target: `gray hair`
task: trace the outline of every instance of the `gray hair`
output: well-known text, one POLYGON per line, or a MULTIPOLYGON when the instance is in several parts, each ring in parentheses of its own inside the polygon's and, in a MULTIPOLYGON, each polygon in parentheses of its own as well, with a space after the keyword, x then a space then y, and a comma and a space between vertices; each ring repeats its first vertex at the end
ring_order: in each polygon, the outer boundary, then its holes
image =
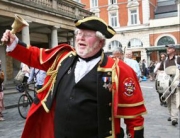
POLYGON ((121 47, 117 47, 113 49, 112 53, 122 53, 123 55, 123 51, 121 47))

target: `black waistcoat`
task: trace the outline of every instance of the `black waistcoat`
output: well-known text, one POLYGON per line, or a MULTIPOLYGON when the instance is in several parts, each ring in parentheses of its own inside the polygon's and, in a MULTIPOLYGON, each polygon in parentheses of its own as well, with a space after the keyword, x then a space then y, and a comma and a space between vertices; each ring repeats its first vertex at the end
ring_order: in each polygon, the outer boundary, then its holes
POLYGON ((98 123, 97 102, 97 66, 95 67, 85 76, 76 84, 75 81, 74 72, 74 68, 75 64, 74 64, 63 77, 60 82, 56 93, 56 99, 55 118, 54 122, 55 126, 55 138, 97 138, 98 136, 98 123))

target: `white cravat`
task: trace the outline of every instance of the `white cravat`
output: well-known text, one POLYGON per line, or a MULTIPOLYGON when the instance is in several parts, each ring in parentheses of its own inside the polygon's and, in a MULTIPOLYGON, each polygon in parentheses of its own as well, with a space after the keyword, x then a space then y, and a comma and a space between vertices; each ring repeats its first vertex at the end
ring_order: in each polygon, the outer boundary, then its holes
POLYGON ((79 60, 76 65, 75 70, 75 81, 76 83, 86 75, 100 60, 100 57, 97 58, 93 59, 87 62, 84 60, 80 58, 79 59, 79 60))

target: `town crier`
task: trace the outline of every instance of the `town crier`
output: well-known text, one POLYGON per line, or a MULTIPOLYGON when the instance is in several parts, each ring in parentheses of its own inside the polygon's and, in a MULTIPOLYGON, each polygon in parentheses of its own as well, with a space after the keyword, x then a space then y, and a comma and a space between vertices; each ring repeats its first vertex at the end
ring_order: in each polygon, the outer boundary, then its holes
POLYGON ((92 16, 75 21, 75 48, 67 44, 61 44, 51 49, 45 49, 27 45, 22 42, 13 34, 8 30, 6 30, 1 39, 2 42, 6 41, 8 55, 32 67, 38 68, 47 72, 47 76, 43 86, 37 93, 37 98, 32 105, 27 117, 27 118, 21 138, 124 138, 126 133, 128 138, 144 138, 144 119, 142 115, 146 114, 146 110, 142 93, 136 74, 130 67, 121 61, 113 59, 104 54, 103 48, 105 44, 105 40, 113 37, 116 33, 114 29, 108 25, 100 18, 92 16), (126 125, 126 130, 124 131, 120 122, 123 118, 126 125))

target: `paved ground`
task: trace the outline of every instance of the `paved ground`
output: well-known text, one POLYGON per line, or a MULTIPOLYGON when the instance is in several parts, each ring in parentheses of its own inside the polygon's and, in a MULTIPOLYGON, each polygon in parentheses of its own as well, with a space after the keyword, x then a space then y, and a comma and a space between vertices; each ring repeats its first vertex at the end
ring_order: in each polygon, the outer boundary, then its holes
POLYGON ((180 138, 180 129, 179 125, 175 127, 171 125, 171 122, 168 122, 167 119, 169 117, 167 107, 164 107, 160 106, 159 102, 158 95, 155 91, 154 84, 154 82, 150 82, 148 81, 146 82, 141 82, 141 86, 144 96, 145 100, 145 104, 147 108, 148 113, 149 114, 145 115, 145 138, 180 138))
MULTIPOLYGON (((141 86, 145 100, 145 104, 147 108, 148 112, 148 113, 145 117, 145 138, 180 138, 180 129, 179 125, 175 127, 171 125, 171 123, 167 121, 168 116, 168 112, 166 107, 163 107, 159 105, 158 95, 155 91, 154 86, 154 82, 146 81, 145 82, 141 82, 141 86)), ((11 106, 18 102, 17 101, 17 100, 20 95, 18 92, 17 94, 13 94, 5 95, 5 104, 7 108, 10 108, 4 111, 4 115, 6 120, 2 122, 0 122, 0 138, 20 138, 20 136, 22 132, 25 120, 23 119, 19 116, 17 108, 15 106, 11 106)), ((11 90, 7 90, 4 92, 8 92, 11 90)))

